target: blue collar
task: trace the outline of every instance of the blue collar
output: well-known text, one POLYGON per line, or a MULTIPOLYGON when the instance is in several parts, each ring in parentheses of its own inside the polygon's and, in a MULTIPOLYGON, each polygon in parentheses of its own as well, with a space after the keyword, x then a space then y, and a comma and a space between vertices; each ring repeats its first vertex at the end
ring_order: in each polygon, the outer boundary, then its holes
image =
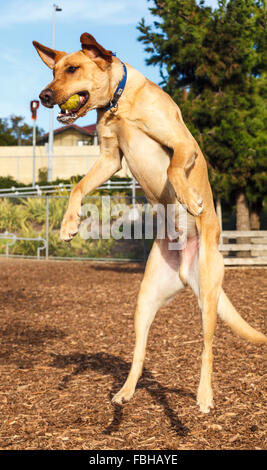
MULTIPOLYGON (((122 62, 124 72, 123 76, 118 85, 112 99, 109 104, 105 109, 107 111, 117 107, 118 101, 124 90, 126 84, 127 78, 127 69, 124 63, 122 62)), ((111 55, 116 56, 115 52, 111 55)))

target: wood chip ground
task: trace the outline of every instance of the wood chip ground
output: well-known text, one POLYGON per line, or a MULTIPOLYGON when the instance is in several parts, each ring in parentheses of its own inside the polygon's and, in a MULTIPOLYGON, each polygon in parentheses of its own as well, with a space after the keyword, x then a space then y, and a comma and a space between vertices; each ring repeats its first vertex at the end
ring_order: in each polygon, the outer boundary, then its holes
MULTIPOLYGON (((238 338, 218 319, 214 343, 214 373, 213 380, 215 408, 208 416, 200 413, 196 404, 196 393, 199 381, 202 340, 200 312, 195 298, 188 286, 166 307, 159 312, 151 328, 144 371, 132 401, 122 407, 111 405, 111 397, 123 384, 130 367, 134 343, 133 317, 137 295, 144 269, 142 264, 101 264, 85 262, 66 262, 2 259, 0 263, 0 294, 1 298, 0 327, 0 365, 1 369, 0 402, 1 413, 0 442, 1 449, 182 449, 266 449, 266 349, 262 346, 256 346, 238 338)), ((234 304, 251 325, 264 332, 266 308, 266 268, 238 268, 225 270, 224 288, 234 304)))

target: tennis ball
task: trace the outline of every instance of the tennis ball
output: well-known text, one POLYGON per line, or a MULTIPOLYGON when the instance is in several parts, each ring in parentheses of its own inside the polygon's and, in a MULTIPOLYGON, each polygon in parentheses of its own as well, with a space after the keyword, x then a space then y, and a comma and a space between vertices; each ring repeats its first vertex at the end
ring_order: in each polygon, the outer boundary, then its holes
POLYGON ((79 106, 80 102, 80 97, 78 94, 74 94, 64 103, 60 106, 61 110, 64 111, 68 110, 69 111, 74 110, 79 106))

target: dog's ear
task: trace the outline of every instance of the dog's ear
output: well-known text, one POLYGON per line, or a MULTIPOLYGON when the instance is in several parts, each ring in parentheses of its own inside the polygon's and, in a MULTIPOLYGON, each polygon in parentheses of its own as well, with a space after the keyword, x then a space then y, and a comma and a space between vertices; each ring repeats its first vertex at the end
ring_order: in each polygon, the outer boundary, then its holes
POLYGON ((67 55, 67 53, 62 51, 58 51, 53 49, 51 49, 41 44, 36 41, 33 41, 33 44, 42 60, 48 67, 52 69, 55 65, 63 56, 67 55))
POLYGON ((93 36, 88 33, 83 33, 80 38, 80 40, 82 47, 83 52, 87 55, 98 64, 101 68, 105 68, 111 64, 112 60, 112 52, 113 51, 107 50, 98 43, 97 42, 93 36))

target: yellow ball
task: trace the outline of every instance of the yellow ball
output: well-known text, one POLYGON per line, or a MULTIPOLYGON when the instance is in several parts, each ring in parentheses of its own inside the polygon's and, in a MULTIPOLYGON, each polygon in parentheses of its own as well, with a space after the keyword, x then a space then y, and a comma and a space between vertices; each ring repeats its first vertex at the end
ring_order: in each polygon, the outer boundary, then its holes
POLYGON ((74 110, 79 106, 80 102, 80 97, 78 94, 74 94, 74 95, 70 97, 67 101, 60 106, 61 110, 64 111, 68 110, 69 111, 74 110))

